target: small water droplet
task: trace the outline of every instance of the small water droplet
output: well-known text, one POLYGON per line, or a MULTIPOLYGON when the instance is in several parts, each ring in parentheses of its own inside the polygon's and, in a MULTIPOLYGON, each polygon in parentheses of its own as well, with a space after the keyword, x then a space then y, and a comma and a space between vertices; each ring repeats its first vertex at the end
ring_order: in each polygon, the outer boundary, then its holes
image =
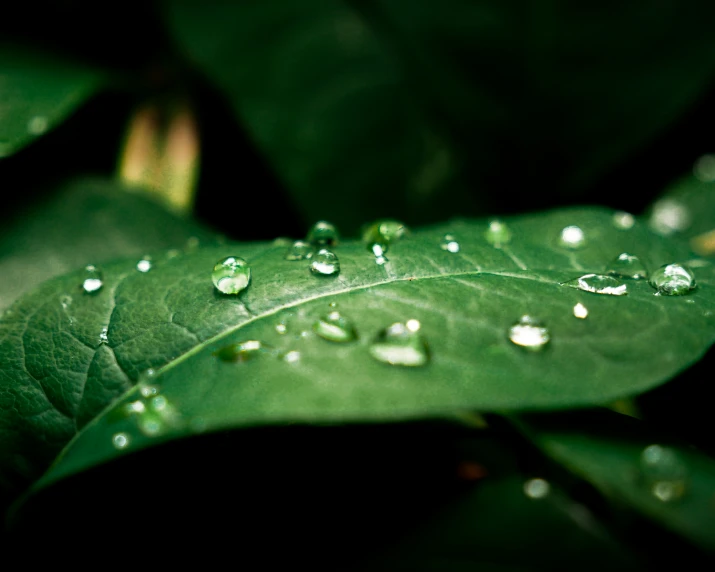
POLYGON ((550 334, 548 328, 539 320, 528 315, 523 315, 518 321, 509 328, 508 335, 511 342, 517 345, 533 351, 540 351, 550 340, 550 334))
POLYGON ((649 226, 657 233, 664 235, 668 235, 686 230, 690 226, 691 218, 690 213, 685 205, 674 199, 666 198, 658 201, 654 204, 649 221, 649 226))
POLYGON ((314 252, 314 247, 310 243, 303 241, 295 241, 284 255, 284 260, 293 261, 309 259, 311 258, 314 252))
POLYGON ((163 395, 157 395, 150 399, 149 405, 150 409, 156 412, 160 412, 168 410, 168 401, 163 395))
POLYGON ((49 123, 47 118, 43 116, 33 116, 28 122, 27 129, 29 134, 36 135, 40 135, 44 133, 49 128, 49 123))
POLYGON ((145 384, 141 384, 139 389, 140 393, 143 397, 148 398, 159 394, 159 390, 157 386, 145 384))
POLYGON ((653 272, 649 282, 651 286, 657 290, 657 294, 670 296, 683 295, 688 293, 696 288, 695 276, 691 270, 680 264, 671 264, 665 265, 653 272))
POLYGON ((150 271, 152 267, 151 257, 145 256, 137 263, 136 267, 139 272, 145 273, 150 271))
POLYGON ((250 267, 246 261, 236 256, 229 256, 215 264, 211 277, 214 285, 221 293, 234 295, 239 293, 248 287, 251 277, 251 271, 250 267))
POLYGON ((331 246, 332 247, 337 245, 338 241, 338 232, 336 227, 332 224, 326 221, 318 221, 310 228, 306 238, 306 241, 317 247, 331 246))
POLYGON ((278 323, 275 327, 276 332, 281 335, 286 334, 287 332, 287 326, 285 323, 281 322, 282 323, 278 323))
POLYGON ((440 246, 442 249, 451 253, 458 253, 460 249, 460 245, 459 244, 454 236, 450 234, 446 234, 442 239, 440 246))
POLYGON ((641 484, 658 500, 664 502, 670 502, 681 498, 686 491, 687 468, 675 450, 656 444, 652 444, 642 450, 640 457, 639 475, 641 484))
MULTIPOLYGON (((369 347, 370 354, 379 361, 393 365, 416 367, 426 365, 429 360, 429 352, 426 342, 419 331, 412 329, 405 323, 398 322, 380 331, 369 347)), ((412 328, 416 327, 413 321, 412 328)))
POLYGON ((88 294, 96 294, 103 286, 103 277, 101 272, 95 265, 87 265, 85 268, 85 272, 82 287, 83 291, 88 294))
POLYGON ((282 357, 283 361, 287 362, 288 363, 295 363, 299 361, 300 361, 301 356, 300 352, 299 352, 295 350, 293 350, 286 352, 282 357))
POLYGON ((124 414, 128 416, 130 415, 141 414, 145 412, 146 408, 143 402, 138 400, 132 402, 124 404, 122 408, 124 414))
POLYGON ((588 310, 585 305, 579 302, 573 308, 573 314, 576 318, 583 319, 587 318, 588 314, 588 310))
POLYGON ((586 274, 578 278, 562 283, 561 285, 596 294, 610 295, 619 296, 627 294, 627 285, 622 283, 616 278, 612 276, 593 274, 586 274))
POLYGON ((383 265, 388 262, 387 256, 384 256, 385 249, 381 245, 377 244, 372 244, 372 251, 375 257, 376 264, 383 265))
POLYGON ((355 328, 351 321, 344 317, 337 311, 333 311, 319 319, 313 324, 313 331, 320 337, 326 340, 334 342, 349 342, 357 339, 357 333, 355 328))
POLYGON ((337 302, 335 302, 333 301, 328 304, 330 308, 334 308, 338 306, 337 302))
POLYGON ((549 495, 550 491, 550 484, 546 480, 539 478, 533 478, 525 482, 523 486, 524 494, 531 499, 542 499, 549 495))
POLYGON ((504 245, 508 244, 511 240, 512 234, 506 223, 499 220, 491 220, 485 233, 485 237, 488 243, 497 248, 501 248, 504 245))
POLYGON ((618 229, 623 230, 628 230, 632 228, 635 224, 635 217, 631 214, 627 212, 623 211, 615 211, 612 217, 612 222, 614 226, 618 229))
POLYGON ((605 270, 607 274, 623 278, 637 279, 648 279, 648 273, 642 261, 636 256, 624 252, 617 257, 607 266, 605 270))
POLYGON ((325 249, 320 249, 312 258, 309 267, 311 273, 317 276, 337 276, 340 271, 340 264, 337 256, 329 250, 325 249))
POLYGON ((368 250, 374 253, 374 245, 381 246, 382 252, 379 256, 383 255, 388 251, 389 245, 399 240, 409 232, 407 227, 402 222, 395 220, 388 219, 386 220, 379 220, 369 225, 363 226, 362 239, 366 245, 368 250))
POLYGON ((142 377, 148 378, 152 378, 156 376, 156 370, 153 368, 149 368, 142 373, 142 377))
POLYGON ((559 244, 563 247, 570 249, 580 249, 585 245, 586 239, 584 231, 578 226, 574 225, 570 225, 562 229, 559 236, 559 244))
POLYGON ((139 429, 145 436, 152 437, 159 435, 166 429, 161 418, 156 415, 146 413, 140 416, 137 421, 137 425, 139 429))
POLYGON ((264 346, 259 340, 248 340, 246 341, 230 344, 214 352, 213 355, 224 361, 231 362, 239 361, 243 362, 254 357, 265 350, 264 346))
POLYGON ((69 295, 62 295, 64 296, 60 296, 60 303, 63 309, 67 310, 70 305, 71 305, 73 300, 71 296, 69 295))
POLYGON ((705 183, 715 182, 715 155, 711 154, 706 154, 697 159, 693 167, 693 172, 697 179, 705 183))
POLYGON ((99 343, 102 344, 107 344, 108 342, 108 327, 103 327, 100 333, 99 339, 99 343))
POLYGON ((122 433, 117 433, 112 436, 112 442, 113 446, 117 449, 125 449, 130 443, 130 438, 127 433, 120 432, 122 433))

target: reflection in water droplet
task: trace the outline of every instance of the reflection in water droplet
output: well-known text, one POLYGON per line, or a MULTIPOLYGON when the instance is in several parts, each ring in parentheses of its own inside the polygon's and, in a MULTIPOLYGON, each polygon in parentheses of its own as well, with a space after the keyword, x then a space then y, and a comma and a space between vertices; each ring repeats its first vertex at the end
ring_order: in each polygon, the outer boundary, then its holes
POLYGON ((669 235, 675 232, 681 232, 687 229, 690 225, 691 219, 690 214, 686 206, 674 199, 666 198, 656 202, 653 206, 649 221, 649 226, 656 232, 662 235, 669 235))
POLYGON ((632 228, 635 224, 635 217, 631 214, 627 212, 623 211, 616 211, 612 217, 612 222, 615 227, 621 230, 628 230, 632 228))
POLYGON ((693 167, 693 172, 697 179, 703 182, 709 183, 710 182, 715 182, 715 155, 711 154, 706 154, 697 159, 693 167))
POLYGON ((85 268, 85 272, 82 287, 83 291, 88 294, 96 294, 103 286, 103 277, 101 272, 95 265, 87 265, 85 268))
POLYGON ((488 243, 497 248, 499 248, 509 243, 512 237, 511 232, 506 223, 498 220, 491 220, 485 233, 485 237, 488 243))
POLYGON ((306 238, 306 241, 317 247, 324 246, 336 246, 338 242, 338 232, 336 227, 332 224, 326 221, 318 221, 310 228, 306 238))
POLYGON ((573 308, 573 314, 576 318, 583 319, 587 318, 588 314, 588 309, 583 304, 579 302, 573 308))
POLYGON ((295 363, 299 361, 300 361, 301 356, 300 352, 299 352, 295 350, 293 350, 286 352, 282 357, 283 361, 287 362, 288 363, 295 363))
POLYGON ((313 324, 313 330, 318 336, 326 340, 334 342, 349 342, 357 339, 357 333, 355 328, 351 321, 344 317, 337 311, 333 311, 319 319, 313 324))
POLYGON ((382 251, 379 256, 383 255, 388 251, 389 245, 399 240, 409 232, 404 223, 394 220, 379 220, 369 225, 367 225, 363 228, 362 237, 363 241, 371 252, 375 253, 374 246, 377 245, 381 247, 382 251))
POLYGON ((36 135, 41 135, 47 130, 49 126, 48 119, 43 116, 33 116, 28 122, 27 129, 29 134, 36 135))
POLYGON ((136 267, 139 272, 145 273, 150 271, 152 267, 151 259, 149 256, 145 256, 137 263, 136 267))
POLYGON ((528 315, 523 315, 518 321, 510 327, 508 334, 510 341, 515 344, 533 351, 540 351, 550 340, 550 335, 549 331, 542 322, 528 315))
POLYGON ((605 270, 607 274, 623 278, 638 279, 648 279, 648 273, 642 261, 636 256, 624 252, 617 257, 607 266, 605 270))
POLYGON ((385 329, 380 331, 369 347, 370 354, 379 361, 393 365, 416 367, 426 365, 430 359, 429 352, 426 342, 419 331, 418 320, 409 320, 411 327, 404 323, 395 323, 385 329))
POLYGON ((214 352, 213 355, 224 361, 231 362, 239 361, 243 362, 254 357, 263 351, 265 351, 263 344, 257 340, 248 340, 246 341, 230 344, 214 352))
POLYGON ((571 249, 578 249, 583 247, 586 242, 585 233, 581 228, 575 225, 564 227, 561 232, 559 238, 559 244, 563 247, 571 249))
POLYGON ((546 497, 550 492, 550 484, 546 480, 539 478, 535 478, 526 481, 523 486, 524 494, 531 499, 541 499, 546 497))
POLYGON ((99 340, 99 344, 104 344, 108 343, 108 327, 103 327, 100 333, 99 340))
POLYGON ((312 258, 309 267, 311 273, 317 276, 337 276, 340 271, 340 264, 336 255, 332 252, 326 249, 320 249, 312 258))
POLYGON ((251 276, 251 271, 250 267, 246 261, 236 256, 230 256, 216 263, 211 276, 213 283, 217 290, 225 294, 235 295, 246 289, 250 282, 251 276))
POLYGON ((117 449, 124 449, 130 444, 130 440, 129 436, 125 433, 121 432, 122 433, 117 433, 112 436, 112 445, 117 449))
POLYGON ((63 309, 67 310, 70 305, 71 305, 73 300, 71 296, 67 295, 64 295, 60 297, 60 303, 63 309))
POLYGON ((299 260, 310 259, 314 251, 314 247, 310 243, 302 241, 295 241, 284 255, 284 259, 290 261, 295 261, 299 260))
POLYGON ((681 498, 686 491, 687 469, 675 450, 656 444, 652 444, 642 450, 640 457, 639 475, 641 484, 658 500, 664 502, 670 502, 681 498))
POLYGON ((622 283, 616 278, 612 276, 593 274, 587 274, 578 278, 562 283, 561 285, 596 294, 612 295, 619 296, 627 294, 627 285, 622 283))
POLYGON ((453 253, 459 252, 460 248, 459 244, 454 236, 450 234, 445 234, 439 246, 444 250, 453 253))
POLYGON ((696 288, 695 274, 685 266, 676 263, 665 265, 653 272, 649 282, 651 286, 657 290, 657 294, 670 296, 683 295, 688 293, 696 288))

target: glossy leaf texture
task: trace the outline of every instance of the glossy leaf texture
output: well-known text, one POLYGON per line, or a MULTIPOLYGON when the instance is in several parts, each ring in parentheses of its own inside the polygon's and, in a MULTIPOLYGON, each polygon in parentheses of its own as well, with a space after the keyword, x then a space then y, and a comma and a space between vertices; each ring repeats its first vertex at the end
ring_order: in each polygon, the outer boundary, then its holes
POLYGON ((105 73, 47 53, 37 53, 2 43, 0 47, 0 158, 13 154, 63 121, 75 110, 99 90, 108 81, 105 73))
POLYGON ((104 265, 104 287, 91 296, 81 293, 82 271, 49 281, 13 306, 0 323, 1 394, 4 471, 21 458, 40 471, 69 439, 75 438, 44 482, 165 439, 215 429, 289 422, 379 422, 427 418, 466 409, 486 411, 554 409, 605 403, 655 387, 700 357, 715 338, 713 266, 697 268, 698 289, 684 296, 656 296, 645 280, 629 280, 627 296, 595 294, 560 285, 587 272, 599 272, 622 251, 637 252, 650 268, 691 257, 686 245, 656 235, 640 222, 627 231, 613 226, 612 213, 601 209, 573 209, 508 219, 512 242, 498 249, 485 239, 488 222, 463 220, 414 232, 390 247, 389 260, 381 266, 362 242, 347 241, 334 248, 342 270, 331 276, 314 275, 310 260, 286 261, 287 244, 235 244, 206 248, 178 257, 159 257, 150 272, 138 272, 135 259, 104 265), (373 346, 386 340, 384 329, 395 323, 416 325, 428 347, 418 344, 401 357, 425 350, 427 358, 409 367, 387 364, 373 346), (215 289, 210 275, 215 264, 229 255, 242 257, 252 268, 250 285, 238 296, 226 296, 215 289), (530 351, 509 341, 509 330, 525 313, 543 321, 551 338, 541 351, 530 351), (358 337, 340 344, 316 334, 316 321, 336 310, 353 324, 358 337), (578 224, 588 238, 579 251, 560 246, 561 229, 578 224), (461 246, 457 253, 443 248, 446 232, 461 246), (578 302, 589 308, 586 320, 573 316, 578 302), (70 293, 75 299, 70 309, 62 306, 61 298, 70 293), (155 374, 132 388, 148 368, 155 374), (147 417, 133 414, 159 408, 147 417))
POLYGON ((707 551, 715 552, 715 461, 695 448, 669 442, 651 433, 637 420, 607 411, 546 416, 542 415, 528 416, 520 422, 525 433, 551 457, 577 475, 591 483, 608 498, 627 505, 707 551), (648 454, 649 449, 663 456, 664 466, 651 476, 653 469, 644 465, 644 459, 648 454), (665 448, 667 455, 661 453, 665 448))
POLYGON ((715 65, 715 52, 708 23, 715 15, 715 5, 686 6, 676 0, 661 1, 656 7, 645 0, 629 4, 602 2, 586 10, 565 1, 532 4, 515 2, 451 0, 438 3, 407 0, 331 1, 326 0, 228 3, 166 0, 164 4, 167 23, 183 51, 224 93, 241 121, 291 192, 307 219, 328 218, 348 229, 357 217, 400 216, 415 222, 432 222, 453 215, 455 203, 468 216, 512 207, 515 195, 526 208, 537 208, 545 199, 585 191, 602 175, 670 126, 710 84, 715 65), (678 42, 668 42, 675 30, 678 42))

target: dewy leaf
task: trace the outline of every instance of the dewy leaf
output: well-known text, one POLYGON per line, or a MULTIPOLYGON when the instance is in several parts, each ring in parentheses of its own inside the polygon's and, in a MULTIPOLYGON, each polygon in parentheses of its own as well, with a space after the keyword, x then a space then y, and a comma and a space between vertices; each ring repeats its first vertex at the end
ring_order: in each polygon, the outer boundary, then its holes
POLYGON ((39 54, 0 44, 0 158, 13 154, 61 122, 100 88, 106 79, 103 73, 48 54, 39 54))
MULTIPOLYGON (((19 457, 40 470, 69 439, 77 435, 49 476, 50 480, 163 439, 213 429, 288 422, 390 421, 430 417, 461 410, 536 410, 600 404, 656 386, 700 357, 715 338, 715 278, 711 267, 697 268, 698 288, 684 296, 660 296, 643 280, 629 281, 625 297, 595 294, 560 285, 582 274, 601 271, 620 251, 636 253, 649 268, 692 256, 684 244, 656 235, 639 222, 627 231, 613 226, 612 213, 599 209, 573 209, 504 220, 511 231, 510 243, 497 248, 487 242, 488 221, 459 221, 410 234, 391 244, 386 256, 375 257, 362 242, 344 241, 333 248, 340 262, 339 274, 315 275, 309 270, 313 260, 285 260, 289 244, 228 244, 157 262, 149 273, 137 272, 135 259, 103 266, 103 288, 89 295, 79 288, 86 276, 81 271, 49 282, 15 304, 0 324, 3 465, 7 471, 19 457), (243 258, 251 268, 248 286, 237 295, 219 294, 212 282, 213 265, 229 256, 243 258), (356 330, 356 340, 328 340, 315 330, 317 320, 336 311, 356 330), (579 249, 562 243, 565 227, 581 228, 579 249), (575 318, 572 308, 580 302, 588 307, 587 319, 575 318), (129 389, 149 367, 155 374, 139 387, 129 389), (441 248, 446 234, 460 247, 455 251, 441 248), (65 310, 60 297, 70 294, 75 301, 65 310), (113 411, 102 409, 120 395, 113 411)), ((347 328, 335 315, 327 321, 347 328)))
POLYGON ((673 123, 710 84, 715 65, 715 51, 709 23, 715 18, 715 3, 699 4, 697 9, 684 9, 678 0, 664 0, 655 7, 647 0, 622 4, 600 3, 586 13, 565 1, 542 3, 476 2, 457 0, 418 3, 411 0, 233 2, 164 0, 166 20, 180 47, 224 91, 236 114, 295 197, 308 219, 327 218, 345 227, 355 223, 354 215, 372 217, 399 214, 409 220, 435 220, 451 215, 455 203, 467 214, 486 211, 489 204, 508 208, 514 194, 527 205, 536 197, 557 196, 589 188, 595 180, 673 123), (677 42, 670 42, 675 29, 680 31, 677 42))
POLYGON ((615 413, 598 411, 587 414, 583 412, 558 415, 531 415, 521 421, 523 430, 549 455, 575 473, 590 482, 605 495, 626 503, 645 515, 709 551, 715 550, 715 461, 695 449, 666 443, 648 435, 639 421, 615 413))

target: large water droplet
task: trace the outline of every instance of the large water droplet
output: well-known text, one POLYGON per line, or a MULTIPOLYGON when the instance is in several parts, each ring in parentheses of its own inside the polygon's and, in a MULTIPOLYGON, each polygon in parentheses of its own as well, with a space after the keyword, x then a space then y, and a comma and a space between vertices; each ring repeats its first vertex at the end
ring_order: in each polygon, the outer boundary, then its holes
POLYGON ((453 253, 458 253, 460 249, 459 243, 454 236, 450 234, 446 234, 442 239, 440 246, 443 250, 453 253))
POLYGON ((588 310, 585 305, 579 302, 573 308, 573 314, 576 318, 583 319, 587 318, 588 314, 588 310))
POLYGON ((336 246, 339 238, 337 228, 332 224, 326 221, 319 221, 312 226, 309 231, 306 238, 307 242, 317 247, 326 246, 336 246))
POLYGON ((357 333, 355 328, 351 321, 344 317, 337 311, 333 311, 319 319, 313 324, 313 330, 318 336, 326 340, 336 342, 349 342, 357 339, 357 333))
POLYGON ((485 237, 488 243, 497 248, 499 248, 507 244, 511 241, 512 234, 506 223, 498 220, 491 220, 485 233, 485 237))
POLYGON ((251 276, 251 269, 247 262, 241 258, 234 256, 230 256, 220 261, 213 267, 212 280, 216 289, 225 294, 230 294, 235 295, 246 289, 250 282, 251 276))
POLYGON ((612 222, 614 226, 618 229, 623 230, 628 230, 632 228, 635 224, 635 217, 631 214, 627 212, 623 211, 616 211, 612 217, 612 222))
POLYGON ((43 116, 34 116, 28 121, 27 128, 29 134, 36 135, 40 135, 44 133, 49 127, 49 123, 47 118, 43 116))
POLYGON ((648 273, 643 263, 637 256, 626 253, 622 253, 617 257, 607 266, 605 270, 607 274, 623 278, 638 279, 648 279, 648 273))
POLYGON ((362 238, 367 247, 371 252, 375 253, 373 247, 377 245, 381 247, 382 251, 380 255, 384 255, 388 251, 389 245, 397 241, 407 234, 408 230, 404 223, 394 220, 379 220, 363 228, 362 238))
POLYGON ((369 347, 370 354, 379 361, 393 365, 416 367, 426 365, 429 360, 429 352, 426 342, 419 331, 420 323, 416 320, 409 320, 405 323, 395 323, 380 331, 369 347))
POLYGON ((550 334, 548 328, 540 321, 528 315, 523 315, 516 323, 511 326, 508 332, 508 337, 512 343, 533 351, 540 351, 550 340, 550 334))
POLYGON ((223 361, 231 362, 240 361, 242 362, 252 358, 265 351, 264 345, 259 340, 248 340, 227 345, 212 354, 223 361))
POLYGON ((669 502, 681 498, 686 491, 687 468, 674 449, 654 444, 643 449, 640 456, 640 481, 657 500, 664 502, 669 502))
POLYGON ((711 154, 707 154, 700 157, 695 163, 693 169, 694 174, 700 181, 708 183, 715 182, 715 155, 711 154))
POLYGON ((317 276, 337 276, 340 271, 340 264, 337 256, 329 250, 325 249, 320 249, 312 258, 309 267, 311 273, 317 276))
POLYGON ((139 272, 145 273, 150 271, 152 267, 151 257, 145 256, 137 263, 136 267, 139 272))
POLYGON ((653 272, 650 279, 650 285, 657 290, 657 294, 670 296, 686 294, 696 288, 695 276, 691 270, 680 264, 671 264, 665 265, 653 272))
POLYGON ((570 249, 580 249, 585 245, 586 239, 584 231, 578 226, 574 225, 570 225, 562 229, 559 236, 559 244, 563 247, 570 249))
POLYGON ((546 480, 539 478, 535 478, 526 481, 523 486, 524 494, 531 499, 541 499, 547 497, 550 491, 550 484, 546 480))
POLYGON ((84 278, 82 284, 83 291, 88 294, 96 294, 103 286, 103 277, 101 272, 95 265, 87 265, 85 268, 84 278))
POLYGON ((303 241, 295 241, 284 255, 284 260, 293 261, 310 259, 314 251, 314 247, 310 243, 303 241))
POLYGON ((115 448, 120 450, 128 447, 130 443, 130 438, 128 434, 121 432, 113 435, 112 438, 112 444, 115 448))
POLYGON ((649 226, 656 232, 662 235, 669 235, 676 232, 681 232, 685 230, 690 226, 691 220, 690 213, 686 206, 674 199, 666 198, 658 201, 654 204, 649 221, 649 226))
POLYGON ((593 274, 586 274, 578 278, 562 283, 562 285, 588 292, 598 294, 619 296, 627 294, 627 285, 622 283, 616 278, 612 276, 593 274))

